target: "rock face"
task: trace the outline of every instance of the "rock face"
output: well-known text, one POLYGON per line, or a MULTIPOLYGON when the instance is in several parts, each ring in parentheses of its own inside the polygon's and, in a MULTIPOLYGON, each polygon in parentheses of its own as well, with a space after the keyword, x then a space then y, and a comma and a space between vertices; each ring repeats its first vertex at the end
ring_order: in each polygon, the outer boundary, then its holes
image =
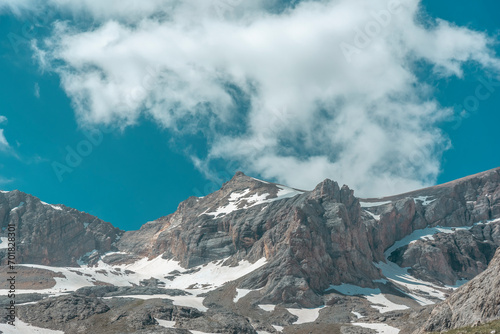
MULTIPOLYGON (((264 256, 269 263, 243 281, 240 286, 251 289, 264 289, 266 297, 261 301, 272 303, 296 303, 308 307, 322 304, 320 296, 329 286, 344 283, 373 287, 373 281, 383 277, 373 262, 385 261, 384 251, 395 242, 417 230, 427 227, 470 227, 474 224, 500 217, 500 168, 446 184, 396 196, 380 199, 358 199, 347 186, 340 187, 336 182, 325 180, 309 193, 257 180, 238 173, 218 191, 203 198, 192 197, 181 203, 175 213, 146 224, 138 231, 126 232, 117 245, 121 251, 151 257, 161 256, 179 261, 187 268, 226 258, 236 261, 244 259, 254 262, 264 256)), ((460 278, 471 278, 486 268, 500 242, 499 226, 485 225, 453 236, 439 235, 440 241, 437 247, 420 242, 396 253, 393 258, 399 264, 411 267, 416 276, 439 283, 454 284, 460 278)))
MULTIPOLYGON (((214 333, 253 333, 257 331, 274 332, 281 326, 301 325, 304 319, 318 317, 318 321, 300 328, 305 332, 313 332, 314 323, 325 328, 353 322, 363 317, 363 321, 399 324, 400 328, 421 327, 428 317, 432 303, 443 299, 452 291, 443 285, 454 285, 459 279, 474 279, 446 302, 435 309, 427 325, 426 330, 440 330, 479 319, 483 321, 498 317, 498 282, 500 234, 500 168, 445 184, 391 197, 372 199, 358 199, 352 190, 327 179, 308 192, 254 179, 239 172, 219 190, 202 198, 192 197, 181 203, 176 212, 143 225, 139 231, 123 232, 92 216, 66 207, 46 204, 31 196, 17 191, 0 193, 0 217, 3 228, 14 223, 18 230, 17 251, 20 262, 53 266, 73 266, 84 261, 89 267, 75 269, 59 268, 45 277, 45 270, 23 269, 47 288, 56 289, 60 281, 74 279, 78 289, 74 294, 45 300, 32 305, 20 306, 20 318, 41 327, 63 330, 70 333, 104 332, 111 333, 187 333, 192 330, 214 333), (230 273, 228 280, 220 280, 212 272, 230 273), (299 307, 312 308, 306 315, 297 311, 299 307), (469 318, 463 305, 474 311, 469 318), (161 327, 157 319, 169 321, 161 327), (484 296, 486 305, 474 293, 484 296), (161 296, 162 300, 150 299, 153 295, 161 296)), ((0 246, 0 257, 5 262, 6 250, 0 246)), ((29 279, 18 282, 31 286, 29 279)), ((353 330, 366 333, 367 329, 353 330)))
POLYGON ((176 213, 145 225, 140 231, 126 233, 117 245, 120 250, 155 257, 160 255, 177 260, 187 267, 198 265, 232 256, 235 261, 245 259, 253 262, 264 257, 270 262, 265 269, 257 272, 242 284, 248 288, 265 288, 267 302, 298 303, 305 306, 322 304, 317 295, 334 283, 349 282, 371 286, 371 279, 381 278, 378 271, 372 264, 373 258, 372 251, 367 243, 369 229, 363 224, 359 202, 347 186, 340 188, 334 181, 326 180, 310 192, 303 192, 256 180, 239 173, 218 191, 201 199, 191 198, 181 204, 176 213), (278 200, 283 193, 290 197, 278 200))
POLYGON ((498 250, 490 264, 488 269, 457 290, 444 302, 436 307, 432 312, 429 319, 424 328, 425 331, 440 331, 474 325, 500 319, 500 250, 498 250))
POLYGON ((454 233, 438 233, 430 239, 421 239, 409 245, 399 248, 388 258, 402 267, 410 267, 413 275, 426 281, 439 282, 453 286, 457 280, 464 279, 469 280, 485 270, 492 259, 496 249, 500 246, 500 222, 476 225, 469 230, 459 230, 454 233))
MULTIPOLYGON (((0 193, 0 222, 2 230, 1 237, 7 237, 8 226, 16 226, 16 263, 24 263, 61 266, 70 266, 77 265, 77 260, 89 252, 97 249, 101 254, 116 249, 113 244, 117 241, 123 232, 109 224, 91 215, 60 205, 52 205, 44 203, 35 197, 16 190, 14 191, 0 193)), ((2 264, 6 263, 6 257, 7 249, 0 249, 0 260, 2 264)))

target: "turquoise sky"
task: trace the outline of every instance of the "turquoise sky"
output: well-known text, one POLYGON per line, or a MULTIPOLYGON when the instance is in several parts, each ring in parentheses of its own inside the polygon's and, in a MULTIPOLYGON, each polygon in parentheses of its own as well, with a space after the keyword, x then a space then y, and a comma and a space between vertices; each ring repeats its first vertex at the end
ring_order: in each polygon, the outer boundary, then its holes
MULTIPOLYGON (((0 115, 7 119, 0 124, 10 148, 0 149, 0 188, 7 190, 17 189, 34 195, 49 203, 61 203, 95 215, 123 229, 137 229, 145 222, 172 213, 180 202, 190 196, 202 196, 217 189, 239 169, 255 177, 282 181, 252 167, 248 170, 246 164, 236 159, 220 157, 210 162, 211 176, 195 165, 190 157, 194 153, 199 156, 206 156, 213 139, 202 129, 180 136, 173 129, 163 126, 146 114, 139 116, 134 124, 120 129, 112 125, 98 124, 92 128, 100 130, 103 137, 89 147, 81 143, 87 140, 83 124, 75 117, 75 105, 62 86, 60 74, 40 67, 31 44, 33 40, 42 41, 53 34, 52 22, 59 20, 73 20, 67 13, 56 13, 47 23, 43 23, 30 30, 34 18, 41 20, 39 16, 30 12, 13 13, 5 9, 0 16, 0 115), (69 152, 80 148, 93 151, 70 167, 65 161, 69 152), (58 163, 68 166, 57 174, 54 168, 58 163)), ((480 100, 475 110, 460 114, 464 108, 455 108, 454 115, 439 121, 436 125, 449 140, 451 146, 439 157, 440 167, 435 182, 440 183, 500 166, 498 126, 500 122, 500 82, 495 76, 486 89, 480 89, 488 97, 480 100)), ((496 1, 459 1, 423 1, 422 5, 429 17, 442 19, 487 35, 498 42, 500 29, 500 3, 496 1)), ((478 88, 488 77, 496 74, 470 63, 464 63, 462 78, 452 77, 441 78, 431 74, 428 65, 421 63, 414 73, 433 88, 432 97, 446 108, 476 100, 467 97, 476 96, 478 88)), ((236 86, 232 93, 239 115, 245 115, 249 103, 236 86)), ((247 123, 242 119, 237 126, 220 129, 225 133, 238 132, 247 123)), ((83 31, 92 29, 88 19, 72 22, 83 31)), ((286 152, 297 152, 303 154, 293 140, 289 140, 286 152)), ((491 48, 498 56, 500 47, 497 43, 491 48)), ((328 175, 333 180, 337 175, 328 175)))

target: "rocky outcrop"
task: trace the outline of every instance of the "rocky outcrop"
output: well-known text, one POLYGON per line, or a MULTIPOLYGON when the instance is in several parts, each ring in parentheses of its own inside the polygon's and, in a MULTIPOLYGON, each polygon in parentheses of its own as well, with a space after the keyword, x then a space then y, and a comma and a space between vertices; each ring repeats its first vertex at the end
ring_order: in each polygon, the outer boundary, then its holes
POLYGON ((149 287, 142 287, 138 286, 128 287, 106 286, 91 286, 78 289, 75 292, 76 294, 91 297, 110 297, 117 296, 140 295, 159 295, 180 296, 184 296, 189 294, 183 290, 173 289, 168 289, 149 287))
POLYGON ((441 331, 480 324, 500 319, 500 250, 498 250, 490 264, 488 269, 454 292, 447 300, 436 307, 432 312, 429 319, 424 327, 424 331, 441 331))
POLYGON ((228 312, 212 312, 204 313, 192 308, 173 305, 171 301, 166 299, 138 300, 134 299, 120 298, 101 300, 95 297, 89 297, 76 294, 51 298, 32 304, 19 307, 18 315, 22 320, 38 327, 60 330, 69 333, 191 333, 186 329, 194 329, 208 333, 211 332, 232 334, 237 333, 256 334, 248 319, 242 316, 228 312), (164 320, 176 323, 170 328, 161 327, 156 319, 164 320))
MULTIPOLYGON (((348 283, 373 288, 372 281, 383 277, 373 262, 385 261, 385 250, 397 241, 419 229, 436 226, 471 226, 477 222, 500 217, 500 168, 484 173, 446 184, 388 198, 358 200, 347 186, 339 187, 336 182, 325 180, 309 193, 258 180, 238 173, 218 191, 202 198, 192 197, 181 203, 175 213, 146 224, 138 231, 126 232, 117 245, 121 251, 152 258, 158 256, 179 261, 187 268, 226 258, 234 263, 243 259, 254 262, 264 256, 268 261, 268 265, 251 274, 240 286, 254 289, 263 288, 263 302, 276 303, 297 303, 304 306, 321 305, 321 293, 332 284, 348 283), (288 191, 291 195, 281 199, 279 194, 288 191)), ((490 240, 485 242, 476 234, 439 237, 444 241, 439 249, 443 256, 435 257, 437 251, 431 247, 407 249, 408 257, 402 251, 397 263, 410 265, 417 276, 452 285, 458 278, 470 278, 485 269, 498 245, 497 230, 491 231, 484 230, 480 233, 490 233, 490 240), (438 272, 440 268, 452 268, 442 273, 438 272)))
MULTIPOLYGON (((32 196, 16 190, 14 191, 0 193, 0 222, 2 230, 0 236, 7 237, 8 226, 14 226, 16 231, 16 263, 38 264, 58 266, 71 266, 76 265, 78 260, 87 253, 97 250, 101 254, 115 249, 114 244, 120 237, 123 232, 118 229, 94 216, 67 207, 63 205, 49 205, 32 196)), ((0 262, 5 265, 7 249, 0 249, 0 262)))
POLYGON ((415 276, 426 281, 454 285, 457 280, 464 279, 469 280, 485 270, 493 257, 495 251, 500 245, 500 221, 494 223, 477 225, 469 230, 459 230, 453 233, 437 233, 430 239, 422 239, 398 249, 392 253, 389 259, 402 267, 411 267, 410 272, 415 276))
MULTIPOLYGON (((451 291, 440 284, 453 284, 460 278, 471 279, 488 268, 496 267, 498 255, 492 258, 500 244, 500 168, 438 186, 386 198, 358 199, 346 185, 341 187, 335 182, 327 179, 310 192, 262 181, 238 173, 218 191, 201 198, 191 197, 179 205, 177 212, 146 224, 140 230, 123 233, 96 218, 63 206, 51 206, 20 192, 0 193, 0 216, 3 217, 3 226, 13 221, 19 227, 19 253, 24 262, 50 265, 74 265, 79 258, 92 266, 99 263, 107 268, 99 271, 100 279, 88 279, 84 284, 125 284, 128 287, 98 286, 81 288, 74 296, 49 300, 55 310, 69 307, 69 314, 80 313, 89 317, 46 322, 46 327, 72 332, 100 332, 106 327, 106 333, 186 332, 189 329, 220 333, 255 333, 249 319, 254 321, 264 315, 268 322, 259 324, 262 330, 273 330, 272 326, 291 326, 299 318, 288 311, 287 308, 310 307, 327 305, 328 308, 342 311, 335 316, 323 318, 343 322, 355 320, 355 309, 366 314, 365 320, 397 323, 396 317, 413 316, 402 312, 382 316, 367 298, 347 296, 352 292, 333 287, 349 284, 365 288, 366 294, 385 298, 391 303, 387 308, 406 310, 405 307, 419 309, 417 300, 430 304, 451 291), (226 273, 227 266, 250 262, 264 264, 226 285, 200 284, 195 274, 204 268, 215 268, 226 273), (146 264, 144 257, 157 258, 153 263, 178 266, 162 259, 177 261, 185 270, 152 270, 150 264, 141 278, 130 283, 127 280, 129 273, 140 272, 146 264), (437 285, 415 284, 411 289, 405 286, 406 270, 390 263, 385 266, 381 262, 389 261, 408 268, 411 275, 437 285), (206 301, 200 309, 181 308, 168 299, 206 301), (163 300, 135 300, 132 295, 162 295, 163 300), (178 328, 161 328, 155 319, 174 321, 178 328), (347 291, 345 305, 331 305, 332 300, 344 300, 334 291, 347 291), (266 311, 256 305, 272 304, 280 306, 276 311, 266 311), (426 228, 433 231, 430 237, 418 238, 419 230, 426 228), (238 302, 234 299, 244 288, 249 295, 238 302), (134 272, 118 266, 133 263, 134 272), (439 225, 448 232, 435 234, 439 225), (426 285, 422 293, 415 285, 426 285), (98 308, 100 302, 110 309, 98 308), (119 251, 105 256, 106 251, 119 251), (189 285, 180 283, 185 277, 189 285)), ((43 304, 27 305, 22 318, 44 327, 43 304)), ((444 328, 454 321, 456 307, 436 311, 436 319, 440 320, 429 328, 444 328)), ((414 313, 420 325, 428 312, 414 313)), ((490 277, 483 283, 496 284, 490 277)), ((468 305, 479 312, 481 306, 468 305)), ((33 278, 43 273, 33 272, 33 278)), ((52 284, 55 278, 46 279, 52 284)), ((489 319, 489 309, 484 318, 489 319)))
POLYGON ((306 306, 322 305, 320 294, 333 283, 347 282, 364 285, 372 285, 372 279, 380 278, 379 271, 371 264, 374 257, 367 241, 369 230, 362 222, 360 204, 347 185, 341 188, 333 181, 327 179, 310 192, 302 192, 254 179, 239 173, 218 191, 201 199, 191 198, 181 204, 176 213, 147 224, 137 232, 127 232, 117 245, 124 252, 136 252, 153 257, 160 255, 177 260, 188 267, 232 256, 233 261, 246 260, 254 262, 264 256, 269 262, 267 266, 251 275, 241 286, 252 288, 264 288, 265 301, 276 303, 296 303, 306 306), (296 196, 276 200, 283 188, 296 196), (260 204, 251 201, 257 198, 261 200, 260 204), (218 216, 212 212, 222 212, 218 216))
POLYGON ((77 295, 71 295, 55 298, 51 298, 32 305, 28 305, 19 308, 19 317, 27 322, 43 328, 61 328, 70 321, 79 321, 87 319, 94 315, 107 312, 110 308, 105 304, 95 298, 90 298, 77 295))

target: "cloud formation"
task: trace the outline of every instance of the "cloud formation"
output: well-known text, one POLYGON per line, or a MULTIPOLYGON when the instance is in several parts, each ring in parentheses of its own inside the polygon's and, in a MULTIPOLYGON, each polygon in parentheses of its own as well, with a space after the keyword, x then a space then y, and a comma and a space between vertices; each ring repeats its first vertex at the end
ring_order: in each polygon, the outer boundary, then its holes
POLYGON ((8 142, 5 137, 4 133, 4 129, 0 129, 0 151, 5 151, 9 149, 10 147, 9 143, 8 142))
POLYGON ((237 162, 242 170, 295 187, 309 189, 326 177, 348 184, 363 196, 376 196, 409 190, 434 183, 440 171, 440 155, 451 145, 437 125, 453 111, 440 105, 433 96, 432 87, 417 77, 421 66, 431 67, 437 77, 462 77, 464 64, 469 64, 498 73, 500 65, 491 48, 493 41, 485 34, 438 19, 423 22, 419 0, 337 0, 305 1, 278 13, 270 11, 259 1, 250 3, 238 0, 196 1, 155 0, 146 2, 126 1, 120 7, 93 0, 79 1, 51 0, 52 4, 75 15, 84 12, 98 23, 86 30, 70 21, 55 23, 51 37, 36 44, 35 50, 42 66, 60 74, 63 89, 71 99, 77 116, 82 124, 111 124, 123 128, 136 123, 142 114, 152 118, 162 127, 182 136, 201 131, 206 137, 209 150, 207 156, 192 156, 197 165, 210 170, 210 162, 215 159, 237 162))
MULTIPOLYGON (((10 149, 10 146, 4 134, 4 129, 0 129, 0 151, 6 151, 10 149)), ((0 125, 7 123, 8 120, 6 116, 0 115, 0 125)))

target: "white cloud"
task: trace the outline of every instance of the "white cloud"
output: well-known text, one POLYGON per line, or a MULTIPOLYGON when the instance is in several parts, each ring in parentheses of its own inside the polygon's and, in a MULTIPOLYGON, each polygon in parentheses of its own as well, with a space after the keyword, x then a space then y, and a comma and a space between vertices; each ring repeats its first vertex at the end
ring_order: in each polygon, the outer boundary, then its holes
POLYGON ((5 137, 3 129, 0 129, 0 151, 5 151, 11 148, 8 142, 5 137))
MULTIPOLYGON (((0 151, 5 151, 11 148, 8 142, 5 137, 3 129, 0 129, 0 151)), ((0 115, 0 124, 8 123, 7 122, 8 120, 6 116, 0 115)))
MULTIPOLYGON (((82 31, 68 23, 57 23, 51 37, 36 47, 41 63, 60 74, 63 88, 72 100, 77 115, 81 122, 115 124, 121 127, 136 123, 141 113, 153 118, 162 126, 179 134, 201 130, 206 134, 209 145, 208 160, 218 158, 237 161, 247 173, 257 173, 292 186, 309 189, 326 177, 348 184, 362 195, 379 195, 408 190, 433 183, 440 170, 440 156, 450 144, 436 125, 452 111, 439 105, 433 97, 432 88, 419 80, 415 72, 417 62, 426 61, 440 77, 461 76, 464 62, 472 62, 485 69, 500 69, 499 61, 491 53, 489 36, 439 20, 424 24, 419 21, 420 8, 418 0, 402 0, 399 6, 392 0, 330 0, 304 2, 280 14, 271 13, 259 8, 261 2, 217 1, 177 1, 125 2, 123 6, 110 6, 111 2, 52 0, 67 11, 88 13, 100 22, 94 30, 82 31), (251 103, 248 112, 237 107, 229 86, 236 86, 251 103)), ((201 166, 208 166, 197 158, 192 158, 201 166)))

